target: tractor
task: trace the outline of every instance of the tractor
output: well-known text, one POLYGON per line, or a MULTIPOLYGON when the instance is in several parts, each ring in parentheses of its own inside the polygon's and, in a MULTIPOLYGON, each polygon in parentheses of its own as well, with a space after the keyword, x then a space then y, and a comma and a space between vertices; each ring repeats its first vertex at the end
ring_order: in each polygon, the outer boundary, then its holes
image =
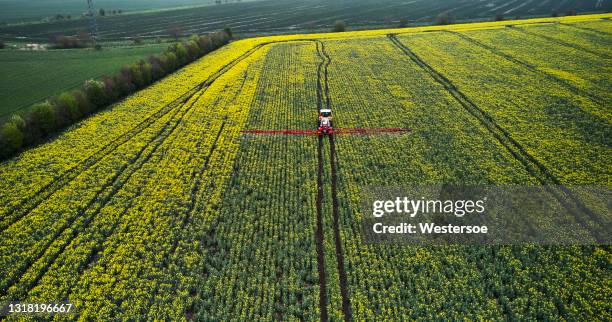
POLYGON ((331 109, 321 109, 319 113, 317 134, 320 135, 325 134, 329 135, 333 135, 333 129, 332 120, 331 109))

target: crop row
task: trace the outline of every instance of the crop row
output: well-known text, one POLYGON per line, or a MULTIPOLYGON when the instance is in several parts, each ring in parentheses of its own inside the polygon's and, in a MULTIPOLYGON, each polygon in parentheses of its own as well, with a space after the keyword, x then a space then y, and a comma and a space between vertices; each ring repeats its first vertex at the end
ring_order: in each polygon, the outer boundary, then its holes
MULTIPOLYGON (((336 140, 338 159, 342 237, 347 267, 351 305, 356 319, 365 319, 377 316, 396 319, 440 318, 453 319, 468 317, 476 319, 505 315, 516 318, 577 317, 605 311, 607 306, 597 299, 610 291, 596 285, 605 273, 606 248, 588 247, 469 247, 461 246, 428 248, 364 244, 361 235, 361 191, 369 185, 398 186, 431 182, 456 182, 477 184, 498 183, 530 184, 537 181, 504 147, 443 88, 390 42, 382 39, 330 41, 325 43, 333 59, 330 69, 330 92, 336 123, 380 127, 409 126, 413 132, 408 136, 363 137, 337 136, 336 140), (562 268, 557 267, 560 259, 570 264, 562 268), (579 276, 582 286, 577 286, 573 279, 579 276)), ((425 59, 433 65, 437 62, 431 47, 425 59)), ((481 62, 490 60, 489 53, 480 56, 481 62)), ((472 71, 470 77, 480 76, 472 71)))
POLYGON ((473 246, 420 247, 367 244, 362 237, 362 192, 370 186, 401 186, 441 182, 471 184, 538 184, 548 177, 569 184, 609 184, 609 110, 572 86, 607 102, 606 82, 591 72, 605 65, 601 57, 561 43, 508 28, 484 31, 462 26, 461 35, 443 32, 388 36, 372 32, 363 37, 334 36, 316 41, 296 41, 303 35, 239 41, 80 124, 54 140, 2 164, 0 255, 0 300, 40 301, 72 300, 83 319, 131 320, 287 320, 348 319, 363 320, 468 319, 589 319, 596 315, 609 320, 611 290, 604 282, 609 274, 609 247, 473 246), (241 129, 313 129, 318 107, 332 107, 335 127, 411 128, 409 135, 341 135, 318 141, 314 136, 256 136, 240 133, 241 129), (524 38, 525 43, 546 47, 559 54, 553 60, 512 46, 524 38), (566 59, 576 63, 558 68, 584 80, 578 83, 550 70, 554 63, 566 59), (285 41, 266 46, 266 41, 285 41), (533 164, 544 168, 533 172, 533 164))
MULTIPOLYGON (((354 26, 386 26, 395 25, 403 18, 421 23, 434 21, 438 14, 449 11, 455 19, 466 20, 499 16, 515 17, 540 15, 547 16, 554 12, 566 13, 575 10, 582 12, 604 11, 611 8, 609 4, 603 3, 604 7, 597 7, 595 0, 588 2, 573 0, 557 3, 551 2, 543 3, 527 0, 515 0, 490 7, 491 3, 473 1, 451 0, 440 3, 422 0, 414 1, 386 0, 375 3, 361 0, 349 4, 315 0, 297 5, 291 1, 285 0, 273 2, 269 1, 257 3, 249 2, 233 4, 226 6, 209 6, 175 10, 98 18, 100 34, 103 40, 119 40, 137 37, 168 37, 167 29, 177 26, 181 26, 185 34, 202 34, 228 26, 237 32, 250 34, 261 32, 289 31, 304 28, 313 29, 328 28, 337 20, 343 20, 354 26)), ((88 29, 87 19, 73 19, 41 24, 26 24, 2 27, 0 33, 4 38, 15 39, 22 37, 36 41, 47 41, 51 38, 61 34, 72 35, 88 29)))
MULTIPOLYGON (((319 316, 319 281, 315 243, 317 178, 317 157, 316 138, 309 136, 252 136, 245 134, 242 139, 240 151, 233 169, 232 179, 227 182, 216 218, 206 233, 205 273, 197 285, 199 318, 207 320, 227 320, 231 319, 252 320, 292 320, 297 319, 316 320, 319 316)), ((246 128, 256 129, 311 128, 316 115, 316 87, 318 58, 315 53, 315 44, 311 42, 272 45, 266 59, 246 128)), ((325 265, 330 265, 333 258, 327 257, 325 265)))
POLYGON ((0 206, 3 228, 14 219, 10 215, 25 201, 40 194, 41 190, 81 164, 85 160, 102 152, 110 144, 129 140, 131 136, 140 131, 157 118, 175 108, 180 98, 217 71, 220 67, 229 63, 253 47, 256 41, 242 41, 217 51, 144 90, 138 92, 110 108, 70 128, 51 142, 40 146, 35 149, 21 153, 19 157, 3 163, 0 173, 3 179, 0 183, 0 198, 4 201, 0 206))
MULTIPOLYGON (((201 217, 208 213, 201 210, 205 201, 210 208, 219 194, 218 188, 228 176, 238 144, 235 140, 246 119, 258 74, 257 58, 264 54, 261 49, 236 65, 210 86, 202 89, 178 107, 176 114, 169 113, 138 134, 59 190, 28 214, 26 219, 13 223, 3 232, 2 261, 4 299, 16 298, 38 300, 49 300, 69 297, 81 310, 81 316, 111 317, 126 311, 127 316, 146 316, 153 300, 158 306, 152 316, 184 315, 189 296, 175 297, 164 302, 155 298, 164 296, 157 283, 162 280, 185 282, 172 274, 178 264, 177 257, 187 246, 183 244, 196 237, 183 235, 185 226, 193 221, 204 224, 201 217), (114 297, 96 296, 108 288, 114 289, 114 297)), ((197 274, 186 270, 187 276, 197 274)))
POLYGON ((609 141, 612 116, 607 108, 548 79, 544 76, 494 54, 481 47, 475 46, 455 35, 443 33, 432 35, 399 36, 400 41, 428 63, 436 70, 445 75, 458 89, 486 112, 520 144, 530 154, 547 168, 563 183, 609 182, 612 178, 607 178, 607 169, 610 158, 609 141))
POLYGON ((601 105, 612 99, 607 87, 609 86, 606 75, 611 72, 610 67, 601 59, 597 56, 574 48, 559 45, 532 35, 521 34, 511 27, 504 30, 482 30, 468 31, 458 34, 475 45, 486 48, 493 53, 538 72, 555 81, 569 90, 590 98, 601 105), (554 51, 557 55, 549 55, 554 51))

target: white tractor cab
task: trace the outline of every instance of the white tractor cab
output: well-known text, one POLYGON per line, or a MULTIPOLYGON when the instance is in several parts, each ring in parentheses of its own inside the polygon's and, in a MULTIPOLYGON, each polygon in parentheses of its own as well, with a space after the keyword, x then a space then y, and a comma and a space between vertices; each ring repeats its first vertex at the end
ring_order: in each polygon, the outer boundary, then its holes
POLYGON ((333 134, 332 117, 331 109, 320 109, 318 121, 318 129, 317 131, 319 135, 322 134, 329 134, 329 135, 333 134))

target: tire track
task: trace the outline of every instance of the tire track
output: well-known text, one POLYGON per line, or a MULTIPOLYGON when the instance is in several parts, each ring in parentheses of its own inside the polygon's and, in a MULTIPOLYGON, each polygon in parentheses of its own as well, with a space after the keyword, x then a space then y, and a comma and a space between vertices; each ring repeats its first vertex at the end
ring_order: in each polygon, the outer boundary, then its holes
MULTIPOLYGON (((193 184, 190 193, 190 201, 187 212, 181 221, 180 227, 180 231, 184 231, 196 211, 200 210, 201 200, 197 197, 202 195, 204 189, 201 185, 202 178, 204 174, 209 167, 209 163, 214 152, 216 151, 218 142, 226 125, 227 115, 225 115, 223 121, 207 154, 206 159, 199 171, 193 174, 192 177, 193 184)), ((174 240, 169 252, 164 258, 162 266, 164 269, 168 269, 171 260, 175 258, 179 243, 179 239, 178 238, 174 240)), ((240 86, 230 101, 232 105, 240 93, 241 93, 248 78, 248 72, 245 72, 240 86)), ((155 300, 159 291, 159 283, 150 299, 155 300)), ((216 107, 222 98, 220 94, 212 105, 212 108, 216 107)), ((168 282, 177 286, 178 280, 170 281, 168 282)), ((149 307, 153 308, 156 303, 152 303, 149 307)))
POLYGON ((429 65, 407 47, 398 40, 395 34, 387 34, 390 41, 403 52, 415 63, 425 71, 460 103, 466 111, 476 118, 503 147, 518 161, 524 166, 526 170, 544 186, 547 191, 556 198, 562 206, 568 210, 579 223, 589 231, 593 231, 582 214, 586 214, 589 219, 596 224, 597 230, 593 232, 594 237, 601 241, 606 241, 606 232, 605 228, 610 225, 602 221, 602 218, 584 205, 584 203, 569 190, 561 184, 560 180, 556 177, 539 161, 527 152, 525 148, 521 145, 512 137, 508 131, 497 124, 491 115, 479 107, 460 91, 449 79, 429 65), (568 198, 574 205, 568 203, 568 198), (551 187, 550 185, 556 185, 556 188, 551 187))
MULTIPOLYGON (((193 174, 192 176, 194 183, 190 192, 190 197, 194 199, 197 198, 197 189, 200 185, 201 176, 208 168, 208 164, 210 161, 212 155, 217 148, 217 144, 225 127, 227 117, 225 117, 220 127, 215 136, 215 139, 212 144, 206 157, 206 160, 199 172, 193 174)), ((190 217, 196 209, 195 210, 196 205, 192 203, 188 211, 188 215, 184 216, 181 222, 181 230, 184 229, 188 222, 190 217)), ((165 257, 162 263, 162 267, 167 269, 169 265, 169 258, 172 253, 168 253, 165 257)), ((82 270, 91 263, 95 254, 92 252, 89 263, 79 271, 78 279, 82 278, 82 270)), ((174 240, 172 248, 174 253, 178 245, 178 240, 174 240)), ((216 106, 221 99, 220 95, 211 106, 216 106)), ((197 148, 200 148, 202 141, 197 142, 197 148)), ((75 290, 71 288, 68 292, 68 296, 75 290)), ((112 281, 112 287, 119 281, 112 281)), ((106 247, 100 250, 96 253, 102 252, 106 249, 106 247)), ((152 294, 157 294, 157 289, 156 291, 152 294)), ((109 234, 105 240, 112 234, 109 234)), ((77 282, 74 284, 78 284, 78 280, 77 282)))
MULTIPOLYGON (((185 216, 182 221, 181 230, 185 227, 191 215, 195 209, 194 202, 201 177, 207 168, 212 154, 216 150, 217 144, 226 123, 225 118, 221 125, 219 130, 207 155, 207 158, 201 170, 192 176, 194 183, 191 190, 190 195, 192 202, 189 212, 189 216, 185 216)), ((88 258, 88 264, 81 266, 77 272, 77 276, 81 276, 82 271, 91 264, 96 254, 104 250, 106 247, 95 250, 92 250, 88 258)), ((102 245, 114 232, 120 220, 117 220, 113 228, 108 235, 107 233, 100 242, 102 245)), ((212 109, 218 104, 221 99, 221 94, 211 105, 212 109)), ((239 89, 233 99, 234 100, 243 87, 246 80, 246 75, 239 89)), ((176 239, 172 247, 174 253, 178 245, 178 241, 176 239)), ((168 267, 168 256, 164 261, 164 267, 168 267)), ((205 87, 200 93, 200 97, 204 94, 208 87, 205 87)), ((201 147, 202 141, 199 141, 196 145, 198 149, 201 147)), ((189 108, 190 110, 197 101, 198 100, 194 100, 189 108)), ((72 289, 68 289, 68 295, 72 293, 72 289)), ((126 207, 123 213, 125 213, 129 207, 126 207)), ((185 114, 189 111, 185 111, 185 114)), ((178 123, 182 125, 182 122, 178 123)))
POLYGON ((326 278, 325 270, 324 247, 323 219, 322 216, 323 190, 323 151, 323 136, 318 136, 317 156, 318 160, 317 179, 317 196, 316 201, 317 223, 315 234, 317 255, 317 266, 319 278, 319 297, 320 317, 321 321, 328 321, 327 301, 326 278))
POLYGON ((598 104, 602 106, 606 105, 600 98, 586 91, 575 86, 569 82, 554 75, 548 73, 527 62, 521 60, 496 48, 485 44, 480 41, 462 33, 454 31, 447 30, 443 32, 455 35, 465 40, 486 50, 511 62, 526 68, 531 71, 539 74, 552 81, 553 81, 562 86, 577 94, 587 97, 598 104))
POLYGON ((352 321, 352 316, 350 308, 350 303, 348 291, 347 279, 340 232, 339 213, 339 207, 337 195, 337 167, 336 152, 334 140, 334 136, 329 136, 330 148, 330 154, 332 189, 332 200, 333 222, 333 226, 335 245, 336 254, 338 265, 338 269, 340 284, 340 288, 342 300, 342 308, 344 315, 346 321, 352 321))
POLYGON ((612 34, 607 32, 595 29, 579 26, 576 25, 576 23, 569 23, 559 22, 560 25, 576 29, 584 31, 596 33, 603 36, 611 36, 612 34))
MULTIPOLYGON (((135 173, 147 162, 155 152, 176 129, 188 112, 193 108, 195 104, 215 80, 232 67, 239 62, 237 61, 228 68, 219 74, 213 79, 208 78, 205 82, 201 83, 201 87, 187 98, 182 100, 182 104, 177 108, 169 121, 163 125, 162 129, 158 132, 154 138, 144 145, 134 158, 133 158, 111 178, 110 183, 105 184, 79 214, 86 212, 96 203, 99 203, 94 209, 92 214, 86 217, 79 227, 75 227, 67 240, 60 246, 58 251, 54 252, 51 256, 51 260, 38 272, 34 280, 27 287, 26 293, 33 289, 49 268, 84 227, 88 225, 99 212, 123 186, 131 177, 135 173), (143 157, 143 152, 148 148, 153 141, 155 143, 152 148, 143 157), (185 105, 194 95, 198 95, 196 99, 191 100, 191 104, 184 109, 185 105), (182 112, 177 119, 173 119, 181 110, 182 112), (109 195, 100 197, 105 192, 109 195), (107 190, 110 187, 112 188, 109 193, 107 190)), ((23 274, 41 258, 42 258, 55 241, 60 236, 78 220, 80 220, 80 216, 77 214, 56 232, 46 245, 37 254, 33 259, 24 263, 25 267, 19 269, 23 274)), ((21 276, 16 276, 8 280, 8 286, 2 285, 0 291, 4 292, 6 286, 7 290, 21 279, 21 276)), ((247 57, 261 47, 255 47, 252 51, 245 53, 247 56, 241 57, 240 61, 247 57)))
MULTIPOLYGON (((334 139, 333 135, 329 136, 330 148, 330 156, 332 201, 333 231, 336 255, 338 272, 340 289, 342 301, 342 309, 345 321, 351 321, 352 319, 348 290, 347 279, 345 268, 339 224, 339 207, 337 195, 337 176, 336 157, 334 139)), ((331 102, 329 92, 329 81, 328 68, 331 63, 331 59, 325 50, 324 44, 320 40, 317 44, 317 52, 323 63, 322 68, 322 74, 320 68, 318 75, 318 87, 319 91, 318 96, 318 105, 320 109, 323 105, 323 97, 325 100, 325 107, 331 110, 331 102)), ((319 143, 323 137, 319 135, 319 143)))
MULTIPOLYGON (((320 321, 328 321, 326 279, 325 266, 324 243, 323 220, 322 208, 324 192, 323 189, 323 174, 324 170, 323 151, 323 137, 318 135, 317 156, 317 194, 316 203, 317 223, 315 233, 317 256, 317 266, 319 278, 319 295, 320 321)), ((320 42, 316 42, 317 55, 322 59, 317 67, 317 115, 323 104, 323 91, 322 80, 324 71, 323 71, 326 61, 321 55, 319 48, 320 42)))
MULTIPOLYGON (((72 231, 68 238, 61 244, 57 250, 50 255, 50 259, 42 269, 38 271, 33 281, 26 287, 28 292, 36 285, 49 268, 72 241, 94 218, 122 188, 125 183, 146 163, 147 163, 157 150, 177 128, 181 124, 184 117, 193 107, 206 90, 205 88, 199 92, 199 96, 193 100, 187 108, 182 109, 186 104, 182 104, 176 111, 183 111, 178 118, 170 121, 164 125, 153 141, 154 143, 151 149, 145 153, 149 145, 145 145, 127 164, 114 175, 110 181, 106 183, 83 209, 73 216, 72 220, 67 220, 66 224, 61 227, 48 242, 45 246, 41 247, 40 250, 34 258, 25 262, 19 271, 25 272, 40 259, 43 258, 49 249, 57 239, 60 236, 68 229, 72 228, 72 231), (81 224, 76 227, 72 227, 77 221, 81 219, 80 215, 84 215, 91 209, 93 209, 91 213, 87 215, 81 224)), ((16 276, 10 280, 7 289, 17 283, 21 279, 16 276)))
MULTIPOLYGON (((252 48, 234 60, 224 66, 204 81, 195 86, 178 98, 163 107, 156 112, 145 119, 135 127, 123 134, 68 170, 52 181, 28 197, 23 199, 21 203, 7 212, 0 228, 0 233, 4 231, 16 222, 20 220, 57 191, 65 186, 80 174, 99 162, 106 156, 133 138, 138 134, 155 123, 155 121, 174 110, 173 118, 178 112, 177 107, 182 106, 201 90, 210 86, 218 78, 234 66, 268 43, 262 43, 252 48)), ((151 144, 154 138, 146 144, 151 144)))
POLYGON ((575 44, 570 43, 548 36, 528 31, 523 28, 517 27, 513 25, 507 25, 506 28, 517 31, 522 33, 541 38, 547 41, 563 46, 573 48, 580 51, 586 52, 604 59, 610 59, 609 55, 597 52, 580 46, 575 44))

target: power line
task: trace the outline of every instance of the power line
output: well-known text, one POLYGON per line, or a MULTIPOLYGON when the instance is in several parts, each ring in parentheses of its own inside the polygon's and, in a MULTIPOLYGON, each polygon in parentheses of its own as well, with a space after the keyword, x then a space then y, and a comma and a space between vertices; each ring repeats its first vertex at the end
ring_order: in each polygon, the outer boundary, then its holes
POLYGON ((94 6, 93 0, 87 0, 88 7, 90 19, 90 31, 94 46, 96 45, 96 43, 98 36, 98 30, 97 23, 95 15, 94 6))

